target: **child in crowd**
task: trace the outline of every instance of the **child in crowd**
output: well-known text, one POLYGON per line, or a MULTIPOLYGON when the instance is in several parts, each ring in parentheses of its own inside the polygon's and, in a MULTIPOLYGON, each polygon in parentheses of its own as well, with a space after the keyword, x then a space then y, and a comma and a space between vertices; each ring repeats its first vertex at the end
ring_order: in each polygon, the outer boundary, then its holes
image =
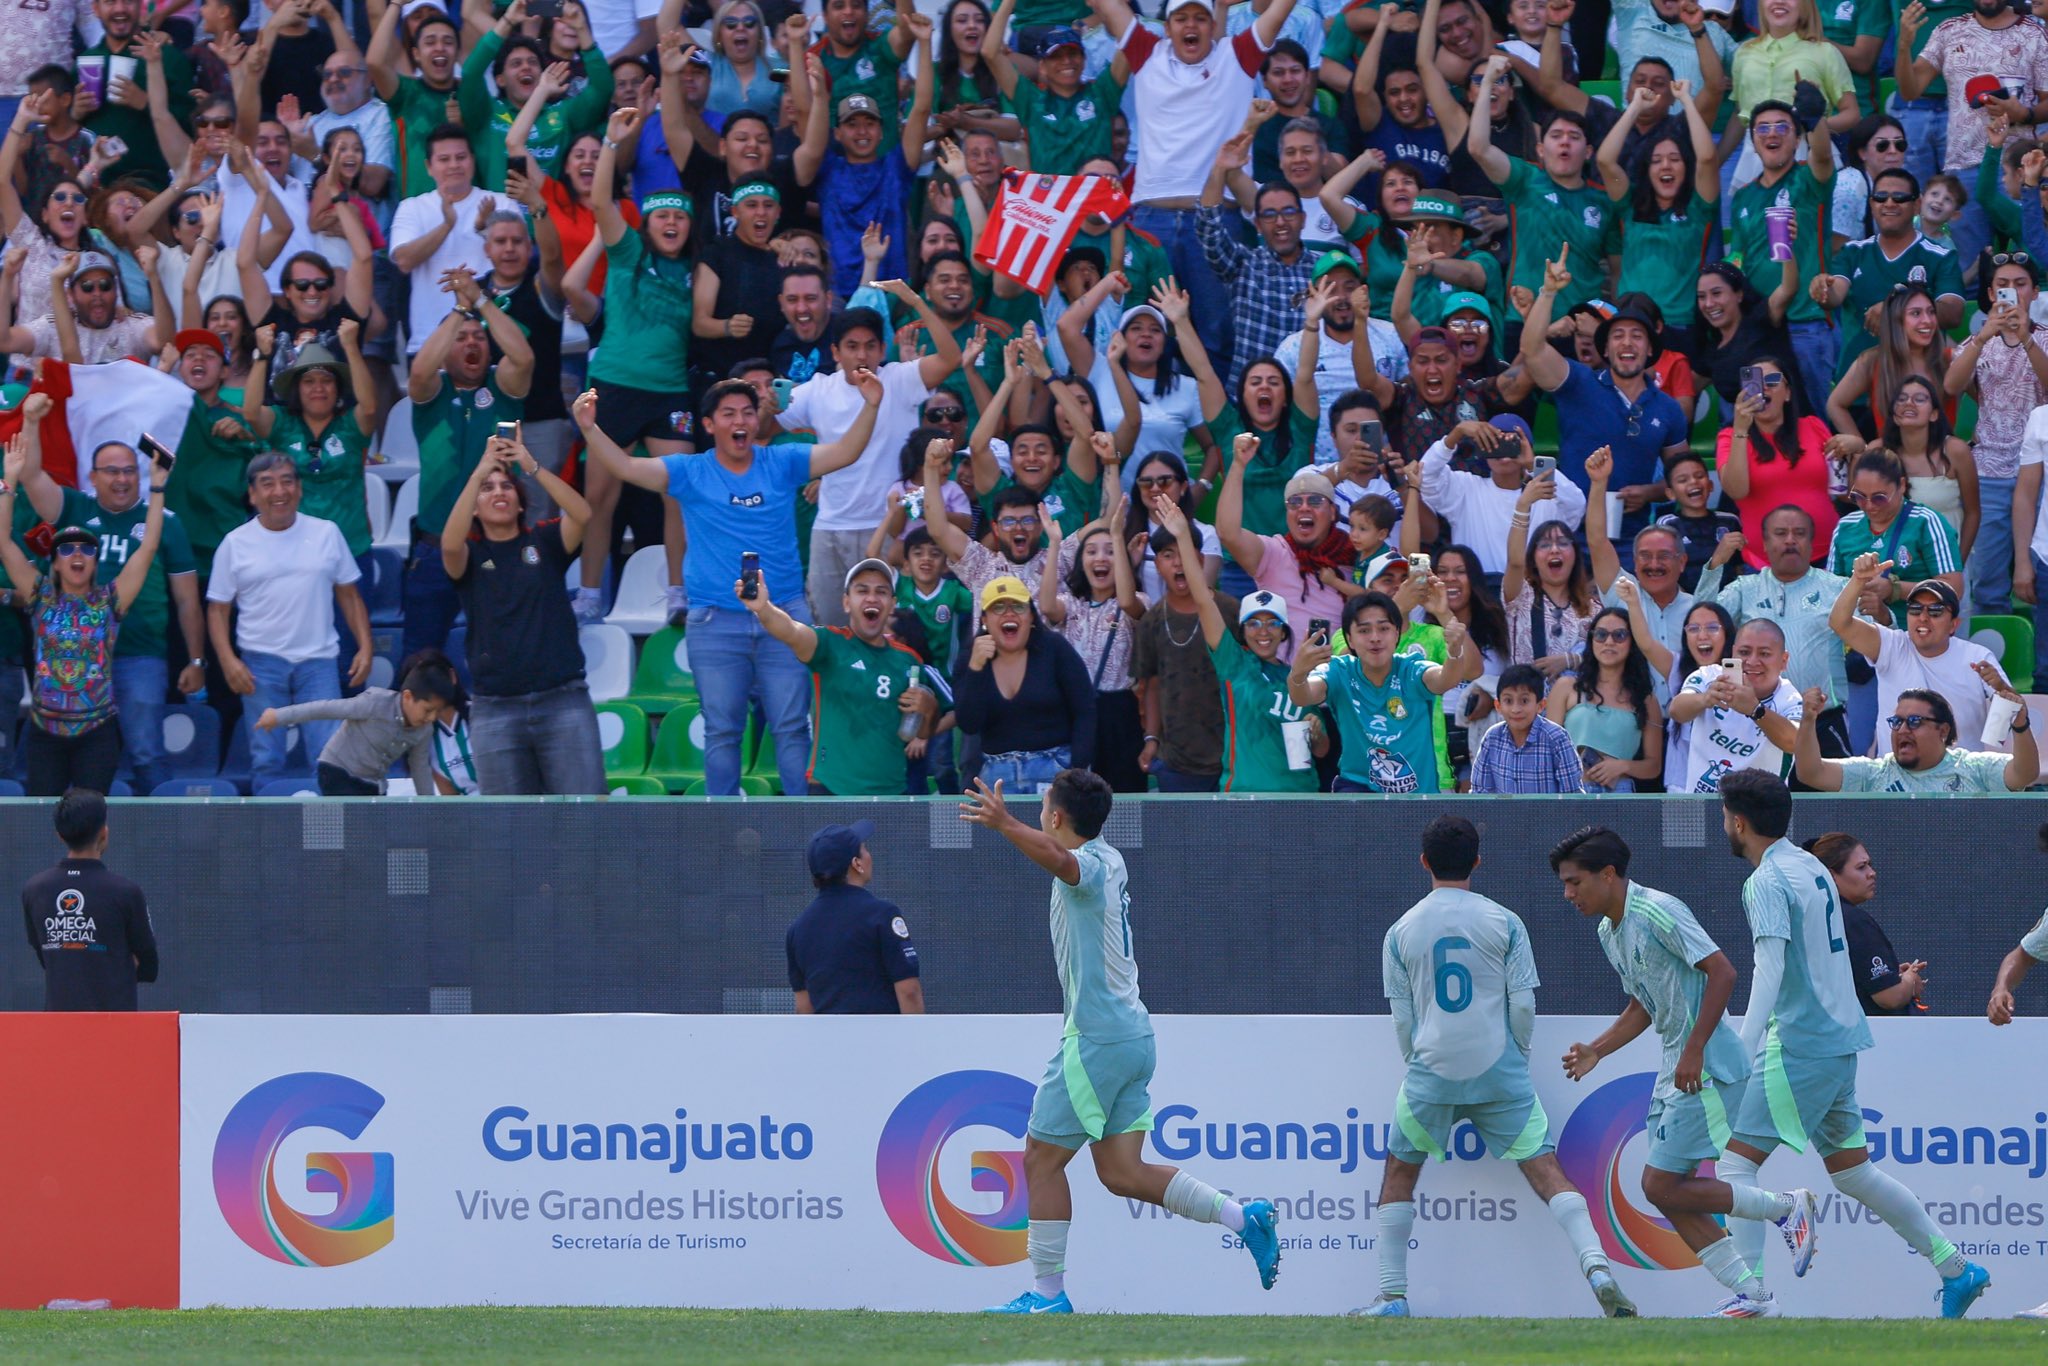
POLYGON ((343 722, 317 758, 317 779, 322 796, 382 796, 389 768, 403 756, 417 796, 438 795, 431 756, 437 723, 455 708, 459 690, 454 671, 444 660, 414 658, 402 678, 400 690, 368 687, 354 697, 267 708, 254 723, 258 729, 269 730, 315 720, 338 720, 343 722))
POLYGON ((1744 545, 1741 518, 1733 512, 1707 508, 1713 491, 1708 467, 1702 455, 1688 451, 1666 459, 1666 483, 1672 498, 1670 509, 1657 518, 1657 523, 1675 531, 1686 549, 1687 564, 1681 575, 1681 587, 1687 592, 1693 592, 1704 567, 1735 564, 1732 576, 1748 572, 1747 563, 1739 556, 1744 545))
POLYGON ((1483 794, 1578 793, 1584 773, 1576 747, 1565 728, 1541 714, 1547 680, 1532 664, 1515 664, 1502 673, 1494 701, 1501 721, 1481 737, 1472 767, 1471 792, 1483 794))

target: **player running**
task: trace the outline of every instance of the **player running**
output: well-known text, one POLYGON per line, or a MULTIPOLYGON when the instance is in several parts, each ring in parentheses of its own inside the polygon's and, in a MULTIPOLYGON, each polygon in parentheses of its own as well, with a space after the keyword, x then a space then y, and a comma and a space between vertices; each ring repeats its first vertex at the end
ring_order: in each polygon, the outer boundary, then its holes
POLYGON ((1425 1157, 1443 1158, 1456 1122, 1469 1119, 1493 1156, 1514 1162, 1572 1240, 1583 1273, 1608 1317, 1634 1317, 1637 1311, 1612 1275, 1583 1198, 1556 1162, 1549 1122, 1532 1085, 1527 1056, 1535 1020, 1535 989, 1539 984, 1525 926, 1514 913, 1469 888, 1479 858, 1479 832, 1461 816, 1437 816, 1423 832, 1421 861, 1430 874, 1432 890, 1388 930, 1383 944, 1383 980, 1408 1072, 1397 1095, 1377 1214, 1380 1294, 1354 1317, 1408 1317, 1406 1254, 1417 1213, 1413 1195, 1425 1157))
POLYGON ((1739 1112, 1750 1068, 1738 1038, 1722 1019, 1738 974, 1681 900, 1628 879, 1631 850, 1616 832, 1590 825, 1565 838, 1549 854, 1567 900, 1584 916, 1596 918, 1599 942, 1631 998, 1620 1017, 1590 1044, 1574 1043, 1563 1059, 1564 1071, 1576 1082, 1591 1073, 1600 1061, 1653 1027, 1662 1041, 1662 1057, 1646 1122, 1651 1138, 1641 1188, 1707 1270, 1732 1293, 1714 1310, 1714 1317, 1775 1317, 1779 1308, 1762 1281, 1761 1269, 1745 1261, 1714 1215, 1776 1222, 1792 1250, 1796 1274, 1803 1274, 1817 1247, 1814 1197, 1804 1189, 1779 1194, 1694 1175, 1700 1162, 1717 1158, 1730 1139, 1729 1115, 1739 1112))
MULTIPOLYGON (((1987 1015, 1993 1026, 2004 1026, 2013 1020, 2015 1008, 2014 994, 2035 962, 2048 962, 2048 912, 2044 912, 2042 918, 2000 965, 1987 1008, 1987 1015)), ((2048 1300, 2032 1308, 2020 1312, 2016 1317, 2028 1319, 2048 1319, 2048 1300)), ((2048 823, 2039 828, 2037 837, 2042 850, 2048 853, 2048 823)))
POLYGON ((1026 1136, 1025 1173, 1028 1192, 1027 1254, 1035 1277, 1033 1287, 990 1313, 1073 1313, 1064 1285, 1065 1255, 1073 1202, 1064 1169, 1081 1147, 1090 1144, 1098 1178, 1113 1195, 1147 1201, 1195 1223, 1220 1223, 1239 1235, 1257 1265, 1263 1288, 1273 1287, 1280 1261, 1276 1209, 1267 1199, 1238 1202, 1179 1169, 1143 1161, 1144 1134, 1154 1128, 1148 1089, 1155 1063, 1153 1030, 1139 994, 1130 929, 1126 866, 1120 852, 1100 836, 1114 800, 1108 781, 1085 769, 1061 770, 1042 796, 1037 830, 1007 812, 1000 788, 975 779, 960 812, 964 820, 993 829, 1052 875, 1051 932, 1064 1002, 1064 1035, 1034 1098, 1026 1136))
MULTIPOLYGON (((1960 1318, 1991 1283, 1987 1270, 1963 1257, 1908 1188, 1870 1164, 1856 1091, 1857 1053, 1873 1045, 1854 987, 1833 879, 1821 862, 1785 838, 1792 815, 1792 796, 1781 778, 1760 769, 1727 774, 1720 787, 1725 827, 1732 850, 1755 868, 1744 884, 1744 907, 1754 939, 1754 979, 1740 1038, 1757 1076, 1744 1095, 1731 1142, 1716 1168, 1731 1186, 1754 1188, 1760 1164, 1782 1144, 1802 1153, 1813 1145, 1838 1192, 1866 1206, 1934 1265, 1941 1275, 1941 1317, 1960 1318)), ((1761 1266, 1763 1225, 1745 1220, 1731 1232, 1746 1263, 1761 1266)))

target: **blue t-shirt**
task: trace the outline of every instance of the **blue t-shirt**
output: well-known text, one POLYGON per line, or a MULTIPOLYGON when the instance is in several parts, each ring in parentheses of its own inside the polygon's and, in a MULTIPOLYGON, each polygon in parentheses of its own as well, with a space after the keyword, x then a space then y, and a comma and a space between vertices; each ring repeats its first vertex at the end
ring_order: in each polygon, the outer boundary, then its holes
MULTIPOLYGON (((1559 471, 1584 490, 1588 484, 1584 466, 1591 453, 1604 445, 1612 449, 1614 464, 1609 487, 1614 490, 1659 480, 1664 449, 1689 440, 1689 423, 1681 404, 1651 383, 1632 405, 1616 389, 1608 371, 1595 371, 1575 360, 1566 359, 1568 378, 1551 396, 1558 414, 1559 471)), ((1630 514, 1619 534, 1631 535, 1648 521, 1648 509, 1630 514)))
POLYGON ((805 583, 797 549, 795 505, 799 490, 811 479, 809 445, 756 446, 749 471, 735 475, 712 453, 662 456, 669 475, 669 495, 679 502, 690 537, 684 563, 685 585, 693 605, 731 611, 747 611, 733 593, 743 551, 758 553, 761 573, 777 603, 801 598, 805 583))
POLYGON ((824 888, 787 931, 785 947, 791 990, 807 992, 817 1013, 900 1013, 894 984, 919 977, 918 957, 905 920, 896 906, 875 896, 865 887, 842 885, 824 888))
MULTIPOLYGON (((649 118, 643 126, 636 147, 634 164, 630 176, 631 193, 636 202, 655 192, 683 189, 681 173, 669 151, 665 133, 658 118, 649 118)), ((713 132, 722 132, 725 115, 706 107, 699 115, 713 132)))
MULTIPOLYGON (((1390 115, 1384 113, 1379 124, 1362 138, 1362 149, 1380 149, 1390 164, 1399 161, 1411 162, 1422 170, 1423 188, 1439 187, 1448 179, 1451 168, 1449 152, 1440 126, 1433 123, 1417 128, 1399 125, 1390 115)), ((1373 177, 1367 188, 1367 203, 1378 203, 1377 177, 1373 177)))
POLYGON ((880 264, 877 279, 902 279, 907 273, 906 245, 910 238, 904 208, 913 176, 899 150, 888 148, 873 162, 851 163, 836 145, 828 149, 816 186, 823 216, 823 231, 834 267, 833 288, 842 297, 851 297, 859 286, 863 263, 860 239, 869 222, 879 223, 889 242, 888 253, 880 264))

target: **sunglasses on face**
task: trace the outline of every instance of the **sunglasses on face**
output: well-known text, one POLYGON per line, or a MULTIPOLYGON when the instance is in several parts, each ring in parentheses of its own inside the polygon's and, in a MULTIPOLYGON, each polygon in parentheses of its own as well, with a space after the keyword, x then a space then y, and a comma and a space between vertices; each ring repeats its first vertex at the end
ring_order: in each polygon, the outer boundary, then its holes
POLYGON ((1627 643, 1631 638, 1630 632, 1623 628, 1596 628, 1591 633, 1591 638, 1594 643, 1627 643))
POLYGON ((1895 151, 1903 152, 1907 150, 1908 144, 1906 139, 1903 135, 1895 138, 1873 138, 1868 145, 1871 149, 1882 152, 1895 151))
POLYGON ((1271 222, 1283 219, 1295 219, 1303 216, 1303 210, 1298 206, 1288 206, 1280 208, 1258 210, 1255 215, 1256 219, 1262 222, 1271 222))
POLYGON ((1020 530, 1037 527, 1039 523, 1037 516, 1027 516, 1023 517, 1006 517, 996 520, 996 526, 1002 530, 1009 531, 1020 530))
POLYGON ((1879 191, 1871 193, 1870 198, 1873 203, 1888 203, 1903 204, 1912 202, 1919 197, 1907 191, 1879 191))
POLYGON ((54 548, 54 555, 58 558, 78 557, 97 558, 98 548, 96 544, 76 543, 67 543, 54 548))
POLYGON ((1289 510, 1313 509, 1322 507, 1332 502, 1328 497, 1319 494, 1289 495, 1284 502, 1289 510))
POLYGON ((345 80, 349 78, 366 72, 367 68, 354 65, 328 69, 324 74, 324 79, 331 82, 345 80))
POLYGON ((1888 506, 1894 501, 1894 496, 1886 493, 1867 494, 1853 490, 1848 493, 1849 500, 1859 505, 1880 508, 1888 506))
POLYGON ((1490 323, 1484 320, 1466 319, 1456 319, 1443 324, 1447 330, 1454 333, 1482 333, 1490 331, 1490 323))
POLYGON ((1909 618, 1922 616, 1931 617, 1941 617, 1949 614, 1950 610, 1945 604, 1931 603, 1908 603, 1905 608, 1905 613, 1909 618))
POLYGON ((211 116, 201 115, 194 121, 197 129, 227 129, 234 127, 234 119, 229 116, 211 116))
POLYGON ((101 280, 96 282, 74 284, 73 288, 76 293, 86 295, 109 294, 114 292, 115 286, 111 280, 101 280))
POLYGON ((202 220, 202 214, 197 211, 184 211, 179 216, 181 222, 188 225, 198 225, 202 220))
POLYGON ((331 278, 300 277, 287 282, 286 288, 301 291, 323 291, 331 287, 333 282, 331 278))
POLYGON ((722 27, 728 29, 751 29, 758 28, 760 24, 759 19, 751 16, 735 16, 726 17, 720 21, 722 27))
POLYGON ((1167 489, 1180 481, 1176 476, 1169 474, 1164 475, 1140 476, 1134 481, 1139 488, 1157 489, 1167 489))
POLYGON ((1786 383, 1786 377, 1781 373, 1765 373, 1759 377, 1759 383, 1766 388, 1783 387, 1786 383))
POLYGON ((88 202, 88 197, 84 194, 79 192, 66 190, 56 190, 51 193, 49 197, 50 202, 61 204, 70 204, 83 205, 88 202))
POLYGON ((938 408, 936 409, 927 409, 925 415, 928 421, 939 423, 962 422, 966 415, 965 410, 960 408, 938 408))
POLYGON ((1935 718, 1930 716, 1902 716, 1894 715, 1886 718, 1886 725, 1893 730, 1904 729, 1916 733, 1922 726, 1936 724, 1935 718))
POLYGON ((1788 136, 1794 131, 1790 123, 1773 122, 1766 124, 1759 124, 1754 127, 1754 133, 1758 136, 1788 136))

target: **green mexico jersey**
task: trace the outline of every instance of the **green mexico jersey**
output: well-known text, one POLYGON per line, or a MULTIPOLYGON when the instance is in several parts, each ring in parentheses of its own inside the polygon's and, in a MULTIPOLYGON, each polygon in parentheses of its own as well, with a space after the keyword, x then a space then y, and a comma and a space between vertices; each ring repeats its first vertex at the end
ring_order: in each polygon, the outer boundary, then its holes
POLYGON ((1613 253, 1616 224, 1621 212, 1602 190, 1585 183, 1569 189, 1532 164, 1510 156, 1510 177, 1499 186, 1511 218, 1514 269, 1510 283, 1538 292, 1543 284, 1546 263, 1556 258, 1561 244, 1569 244, 1573 283, 1553 301, 1553 316, 1562 317, 1568 310, 1601 294, 1604 282, 1603 262, 1613 253))
POLYGON ((1896 258, 1888 256, 1880 239, 1874 236, 1848 243, 1830 266, 1831 273, 1849 280, 1849 291, 1842 313, 1842 341, 1835 378, 1840 379, 1857 357, 1877 343, 1861 322, 1870 306, 1885 301, 1897 286, 1919 285, 1937 300, 1944 295, 1965 296, 1959 259, 1952 245, 1933 242, 1918 233, 1896 258))
POLYGON ((669 260, 647 250, 642 234, 631 230, 605 249, 607 272, 604 294, 606 334, 613 344, 599 347, 588 366, 591 379, 654 393, 674 393, 678 409, 687 407, 689 340, 693 304, 692 265, 687 256, 669 260))
POLYGON ((195 397, 177 446, 178 462, 166 491, 167 509, 177 513, 193 548, 202 578, 210 576, 213 554, 226 535, 248 519, 246 468, 248 461, 269 446, 248 435, 240 413, 240 391, 223 389, 212 404, 195 397), (224 438, 214 435, 214 425, 224 418, 232 418, 242 437, 224 438))
MULTIPOLYGON (((1720 951, 1684 903, 1667 894, 1630 881, 1622 918, 1618 924, 1602 916, 1597 923, 1599 942, 1627 991, 1649 1014, 1662 1044, 1662 1057, 1653 1095, 1659 1101, 1676 1093, 1672 1076, 1698 1019, 1707 975, 1695 965, 1720 951)), ((1727 1083, 1748 1077, 1750 1069, 1739 1039, 1725 1021, 1718 1023, 1705 1048, 1704 1071, 1713 1081, 1727 1083)))
POLYGON ((315 437, 304 420, 282 407, 273 405, 272 447, 292 454, 303 488, 302 511, 338 524, 353 556, 367 554, 371 544, 364 482, 369 442, 351 413, 337 414, 320 437, 315 437))
POLYGON ((394 203, 436 189, 436 183, 426 168, 426 139, 435 128, 450 121, 448 105, 457 95, 457 87, 452 85, 445 89, 433 89, 416 76, 400 76, 393 98, 387 102, 402 152, 399 187, 391 199, 394 203))
POLYGON ((896 732, 904 714, 897 708, 900 697, 911 684, 910 671, 919 661, 907 647, 892 643, 872 646, 858 639, 847 628, 817 628, 817 646, 808 666, 814 677, 813 746, 808 778, 836 797, 900 795, 906 788, 905 745, 896 732))
MULTIPOLYGON (((123 617, 114 650, 115 657, 163 658, 167 651, 171 604, 168 574, 195 574, 197 566, 182 522, 166 509, 158 550, 136 599, 123 617)), ((148 508, 143 500, 119 514, 106 511, 95 499, 75 489, 63 490, 63 508, 55 526, 80 525, 100 535, 96 579, 101 585, 113 583, 142 544, 148 508)))
POLYGON ((1694 190, 1683 204, 1660 212, 1656 223, 1635 220, 1626 204, 1620 205, 1622 244, 1622 280, 1639 284, 1658 305, 1665 318, 1688 318, 1695 305, 1696 283, 1718 217, 1715 209, 1694 190))
MULTIPOLYGON (((986 328, 987 344, 974 369, 992 395, 1003 381, 1003 349, 1016 333, 1015 327, 1003 319, 976 310, 952 330, 953 340, 964 350, 978 329, 986 328)), ((939 387, 959 397, 967 411, 970 431, 979 421, 982 411, 967 380, 965 366, 949 374, 939 387)), ((933 351, 929 327, 918 326, 914 336, 919 356, 933 351)))
POLYGON ((828 39, 819 41, 812 49, 820 58, 828 80, 831 121, 836 128, 840 103, 857 93, 871 97, 880 111, 883 134, 881 146, 885 150, 895 147, 901 136, 901 101, 899 93, 900 60, 891 47, 887 35, 870 37, 850 57, 836 55, 828 39))
MULTIPOLYGON (((1448 301, 1455 294, 1464 292, 1444 279, 1420 277, 1412 289, 1410 314, 1419 326, 1442 326, 1448 314, 1448 301)), ((1463 254, 1457 259, 1480 266, 1484 277, 1483 288, 1470 292, 1482 295, 1490 304, 1497 317, 1504 308, 1504 283, 1498 259, 1490 251, 1479 250, 1463 254)), ((1392 286, 1388 287, 1388 298, 1391 309, 1392 286)), ((1398 268, 1394 279, 1398 284, 1398 268)))
MULTIPOLYGON (((1815 177, 1807 163, 1796 163, 1784 177, 1768 187, 1760 178, 1736 190, 1732 202, 1732 227, 1727 240, 1729 255, 1738 258, 1748 279, 1765 298, 1776 289, 1782 277, 1782 263, 1770 258, 1766 209, 1787 206, 1795 211, 1799 231, 1793 246, 1798 278, 1808 283, 1826 270, 1825 238, 1829 228, 1832 176, 1824 182, 1815 177)), ((1819 322, 1826 316, 1804 287, 1796 290, 1787 311, 1787 322, 1819 322)))
POLYGON ((481 457, 499 422, 518 421, 523 414, 523 399, 509 396, 498 386, 496 367, 492 368, 483 387, 460 390, 444 375, 436 397, 413 407, 412 420, 421 463, 417 526, 419 532, 437 541, 455 502, 481 457))
POLYGON ((1111 157, 1111 124, 1122 100, 1123 82, 1116 79, 1112 67, 1104 69, 1093 81, 1082 85, 1072 97, 1063 97, 1020 78, 1013 94, 1004 101, 1005 110, 1016 115, 1028 139, 1029 169, 1040 174, 1069 175, 1078 173, 1087 160, 1111 157))
POLYGON ((1312 764, 1298 771, 1288 766, 1283 727, 1304 724, 1306 711, 1289 700, 1287 664, 1262 661, 1226 632, 1209 653, 1221 686, 1225 724, 1222 790, 1228 792, 1307 793, 1317 791, 1317 773, 1312 764))
MULTIPOLYGON (((1294 474, 1313 463, 1318 415, 1302 413, 1288 397, 1285 425, 1269 431, 1255 431, 1260 446, 1244 474, 1243 528, 1261 536, 1287 534, 1284 488, 1294 474), (1288 436, 1287 450, 1281 450, 1282 432, 1288 436)), ((1230 453, 1236 435, 1251 430, 1234 404, 1228 401, 1208 426, 1226 461, 1233 458, 1230 453)))
MULTIPOLYGON (((1059 526, 1062 536, 1072 536, 1096 517, 1100 504, 1099 486, 1082 480, 1063 463, 1041 494, 1040 499, 1059 526)), ((1012 476, 1003 475, 983 502, 991 518, 995 515, 993 502, 995 495, 1018 485, 1012 476)))
MULTIPOLYGON (((1890 0, 1819 0, 1818 6, 1824 38, 1846 51, 1860 38, 1873 36, 1883 39, 1891 34, 1893 18, 1890 0)), ((1881 111, 1876 96, 1876 71, 1858 73, 1851 67, 1853 86, 1861 110, 1866 115, 1881 111)), ((1930 19, 1917 46, 1923 46, 1937 20, 1930 19)), ((1886 44, 1880 43, 1879 57, 1886 44)))
POLYGON ((961 620, 972 618, 973 596, 957 578, 943 577, 930 596, 924 595, 907 572, 899 577, 896 590, 897 606, 914 612, 925 630, 930 665, 948 678, 952 678, 961 620))

